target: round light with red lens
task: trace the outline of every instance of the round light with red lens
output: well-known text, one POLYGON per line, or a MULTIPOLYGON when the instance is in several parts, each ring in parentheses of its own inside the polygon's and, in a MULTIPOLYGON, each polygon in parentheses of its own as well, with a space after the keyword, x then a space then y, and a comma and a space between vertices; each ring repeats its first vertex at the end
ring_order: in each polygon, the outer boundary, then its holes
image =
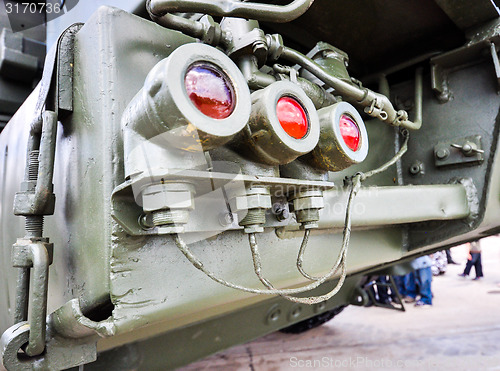
POLYGON ((282 127, 288 135, 296 139, 301 139, 305 137, 309 130, 309 122, 304 109, 298 101, 290 97, 283 97, 278 100, 276 110, 277 108, 277 117, 282 127))
POLYGON ((360 146, 360 130, 354 119, 347 115, 342 114, 340 118, 339 127, 340 125, 340 131, 342 138, 347 146, 349 148, 353 151, 357 151, 360 146))
POLYGON ((193 65, 187 70, 184 81, 187 93, 193 104, 206 116, 216 119, 224 119, 228 117, 233 113, 235 105, 235 97, 234 90, 227 76, 216 67, 208 63, 202 63, 193 65))

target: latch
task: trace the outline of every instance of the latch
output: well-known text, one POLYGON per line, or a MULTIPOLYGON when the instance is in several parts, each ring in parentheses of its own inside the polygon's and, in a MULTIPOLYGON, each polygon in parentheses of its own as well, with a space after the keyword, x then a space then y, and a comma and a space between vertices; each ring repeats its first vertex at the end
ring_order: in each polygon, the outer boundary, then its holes
POLYGON ((477 135, 461 138, 459 138, 452 141, 442 142, 438 143, 434 148, 435 167, 440 167, 461 164, 480 164, 484 159, 484 151, 481 144, 481 136, 477 135))
POLYGON ((15 318, 15 324, 24 323, 23 330, 17 336, 22 337, 28 336, 28 343, 23 350, 29 356, 33 357, 42 354, 45 348, 48 280, 49 266, 52 262, 53 258, 53 245, 45 238, 27 238, 23 239, 18 239, 17 243, 12 246, 12 266, 19 269, 17 284, 15 318), (27 322, 28 318, 28 310, 30 314, 30 323, 27 322), (30 286, 30 276, 34 277, 30 286))

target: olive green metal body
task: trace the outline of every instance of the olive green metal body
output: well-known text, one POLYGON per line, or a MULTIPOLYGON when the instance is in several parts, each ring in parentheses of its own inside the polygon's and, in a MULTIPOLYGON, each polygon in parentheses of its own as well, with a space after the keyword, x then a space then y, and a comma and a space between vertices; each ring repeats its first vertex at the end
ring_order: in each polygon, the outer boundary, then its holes
MULTIPOLYGON (((289 302, 281 297, 249 294, 218 285, 191 264, 176 247, 171 235, 139 223, 144 211, 137 203, 137 186, 148 179, 194 184, 193 207, 181 234, 204 265, 223 279, 249 287, 261 288, 252 266, 252 256, 244 228, 231 218, 220 218, 227 213, 227 198, 222 186, 233 181, 239 171, 243 191, 258 185, 268 190, 273 204, 288 204, 286 189, 304 187, 308 190, 321 190, 324 201, 304 259, 304 268, 313 274, 322 275, 329 271, 341 249, 348 193, 343 179, 360 171, 367 172, 390 160, 400 147, 397 130, 376 119, 365 120, 370 143, 367 159, 343 171, 325 173, 302 158, 286 171, 286 177, 279 177, 278 168, 258 163, 252 168, 252 158, 235 141, 216 151, 186 155, 159 153, 145 173, 125 174, 125 162, 130 148, 123 141, 127 127, 122 124, 122 114, 142 87, 149 71, 179 47, 197 40, 115 8, 101 7, 74 36, 72 80, 60 80, 57 89, 72 91, 72 111, 59 119, 53 180, 56 197, 55 215, 46 217, 44 235, 49 237, 55 248, 48 283, 48 325, 46 355, 35 365, 26 362, 26 368, 59 369, 90 363, 85 369, 112 370, 173 368, 238 343, 242 343, 339 306, 364 302, 356 288, 363 275, 422 254, 500 231, 500 154, 497 150, 499 102, 493 66, 489 60, 478 56, 473 62, 453 66, 444 53, 430 62, 447 70, 447 82, 455 98, 444 105, 435 98, 429 73, 424 73, 422 130, 411 132, 408 153, 395 166, 363 183, 352 209, 352 233, 347 259, 347 278, 341 291, 329 301, 311 306, 289 302), (435 152, 445 143, 454 144, 462 138, 476 135, 483 152, 479 160, 436 166, 435 152), (177 159, 191 165, 202 173, 173 172, 177 159), (206 177, 222 163, 228 165, 206 177)), ((23 178, 29 132, 39 91, 34 91, 0 136, 0 225, 1 229, 0 290, 0 333, 12 326, 16 295, 16 269, 11 264, 11 247, 24 232, 23 218, 12 216, 12 204, 23 178)), ((294 217, 280 218, 268 210, 262 232, 256 234, 266 276, 277 288, 294 287, 308 282, 294 269, 303 232, 294 217)), ((404 102, 413 101, 414 82, 411 77, 391 86, 391 99, 404 102)), ((327 293, 338 279, 338 275, 311 294, 327 293)), ((497 33, 487 39, 497 42, 497 33)))

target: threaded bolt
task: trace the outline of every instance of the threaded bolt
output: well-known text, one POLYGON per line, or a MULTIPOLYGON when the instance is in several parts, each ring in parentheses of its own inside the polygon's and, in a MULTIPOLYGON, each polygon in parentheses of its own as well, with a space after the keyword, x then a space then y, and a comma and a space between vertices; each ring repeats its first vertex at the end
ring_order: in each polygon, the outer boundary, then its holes
POLYGON ((450 154, 449 150, 445 148, 441 148, 436 151, 435 155, 438 159, 442 160, 448 157, 450 154))
POLYGON ((25 222, 26 236, 28 237, 41 238, 43 233, 44 216, 26 216, 25 218, 25 222))
POLYGON ((188 222, 189 212, 188 210, 184 210, 160 210, 152 213, 152 219, 153 225, 157 227, 166 225, 179 224, 185 224, 188 222))
POLYGON ((258 208, 260 209, 249 209, 245 217, 241 220, 239 224, 242 226, 255 225, 261 225, 265 224, 266 220, 266 209, 262 209, 258 208))
POLYGON ((38 177, 39 163, 39 150, 34 150, 29 153, 28 166, 28 181, 36 181, 38 177))
MULTIPOLYGON (((44 216, 40 215, 29 215, 25 217, 25 225, 26 237, 31 238, 41 238, 43 233, 44 216)), ((29 152, 28 157, 28 182, 36 182, 38 178, 39 164, 39 150, 34 150, 29 152)))
POLYGON ((290 217, 290 213, 289 211, 283 204, 279 203, 275 203, 272 210, 274 215, 275 215, 277 220, 281 222, 282 221, 286 220, 290 217))

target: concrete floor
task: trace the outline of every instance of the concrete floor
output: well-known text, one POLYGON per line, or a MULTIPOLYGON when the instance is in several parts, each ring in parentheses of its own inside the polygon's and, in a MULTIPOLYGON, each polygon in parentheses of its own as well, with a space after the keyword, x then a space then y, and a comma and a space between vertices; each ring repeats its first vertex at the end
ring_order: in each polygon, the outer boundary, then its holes
POLYGON ((434 302, 432 308, 424 309, 407 304, 405 312, 372 307, 367 308, 350 306, 327 324, 300 335, 275 333, 244 345, 238 346, 188 366, 181 370, 289 370, 334 369, 352 370, 363 369, 398 370, 500 370, 500 278, 500 237, 490 237, 482 240, 484 280, 474 281, 469 278, 458 277, 465 265, 467 250, 465 246, 459 246, 452 249, 452 257, 461 265, 449 265, 445 275, 434 277, 433 284, 434 302))

